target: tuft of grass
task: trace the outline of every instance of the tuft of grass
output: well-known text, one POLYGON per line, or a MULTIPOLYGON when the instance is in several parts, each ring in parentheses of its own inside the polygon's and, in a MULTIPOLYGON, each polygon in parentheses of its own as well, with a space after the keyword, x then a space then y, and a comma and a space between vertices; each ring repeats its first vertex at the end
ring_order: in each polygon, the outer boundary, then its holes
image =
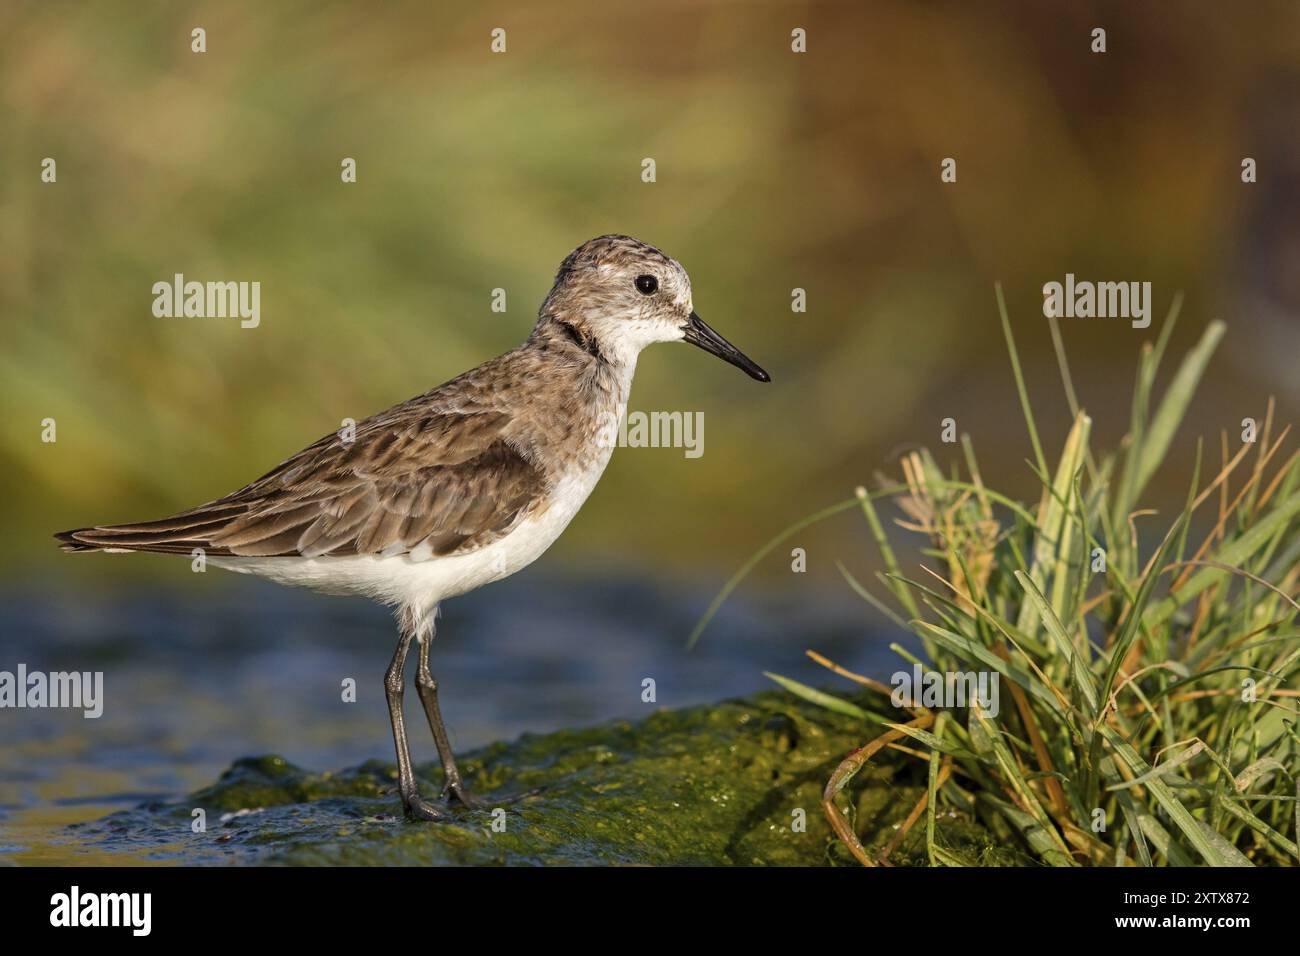
POLYGON ((1078 403, 1057 329, 1052 329, 1062 380, 1074 418, 1052 469, 1035 423, 1000 287, 997 299, 1041 490, 1032 507, 984 486, 970 439, 963 435, 964 471, 945 473, 927 450, 903 460, 901 481, 828 507, 779 534, 732 578, 692 633, 693 644, 723 600, 759 559, 796 530, 858 504, 884 564, 878 594, 840 568, 853 590, 922 640, 928 662, 893 648, 926 672, 996 674, 1000 704, 975 700, 947 707, 842 669, 810 650, 812 658, 871 694, 866 708, 777 675, 768 675, 793 694, 864 721, 864 745, 847 755, 826 784, 822 806, 842 844, 864 865, 881 865, 915 824, 932 865, 970 865, 944 842, 943 818, 951 812, 974 818, 1048 865, 1295 865, 1300 859, 1300 742, 1297 676, 1300 671, 1300 459, 1280 454, 1290 429, 1274 434, 1272 402, 1256 440, 1233 450, 1227 434, 1220 436, 1221 465, 1207 468, 1200 444, 1183 509, 1173 516, 1142 509, 1141 494, 1162 464, 1225 327, 1214 321, 1184 358, 1157 401, 1155 382, 1182 299, 1176 299, 1155 346, 1142 349, 1128 433, 1117 450, 1097 457, 1089 444, 1091 421, 1078 403), (928 789, 886 846, 863 847, 839 795, 868 761, 884 748, 916 761, 928 789), (921 538, 925 564, 905 574, 881 520, 884 503, 896 508, 895 525, 921 538), (1141 541, 1135 519, 1160 532, 1159 540, 1141 541))

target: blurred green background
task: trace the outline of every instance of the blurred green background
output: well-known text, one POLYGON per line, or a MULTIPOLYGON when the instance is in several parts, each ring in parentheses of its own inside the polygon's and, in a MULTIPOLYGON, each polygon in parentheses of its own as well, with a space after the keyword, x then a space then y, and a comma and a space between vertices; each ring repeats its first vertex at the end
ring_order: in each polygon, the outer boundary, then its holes
MULTIPOLYGON (((936 445, 942 417, 972 434, 989 482, 1037 496, 997 318, 992 281, 1003 280, 1051 458, 1068 417, 1041 308, 1041 284, 1065 278, 1152 281, 1156 322, 1144 333, 1119 320, 1064 320, 1077 387, 1103 446, 1122 435, 1139 344, 1153 337, 1176 290, 1188 295, 1172 351, 1185 349, 1213 316, 1230 327, 1154 501, 1181 499, 1197 431, 1212 441, 1277 395, 1284 424, 1300 404, 1300 227, 1300 7, 1289 1, 1228 10, 1220 4, 505 2, 458 10, 437 3, 7 3, 0 10, 0 396, 0 467, 6 477, 0 559, 11 569, 67 575, 189 575, 180 562, 62 558, 48 535, 69 526, 157 517, 229 492, 318 436, 424 390, 523 340, 563 255, 590 236, 625 231, 660 246, 689 268, 699 313, 774 373, 766 388, 697 351, 663 345, 643 355, 631 408, 705 411, 705 456, 691 461, 674 449, 624 449, 548 562, 719 577, 785 524, 844 495, 918 444, 936 445), (244 331, 234 319, 155 319, 151 286, 180 272, 190 279, 261 281, 261 327, 244 331), (342 158, 358 160, 358 183, 340 183, 342 158), (1092 54, 1089 32, 1107 28, 1108 53, 1092 54), (1240 161, 1257 159, 1259 183, 1241 183, 1240 161), (58 160, 58 184, 39 181, 45 156, 58 160), (957 159, 958 182, 940 183, 941 159, 957 159), (489 52, 492 28, 507 29, 507 53, 489 52), (790 52, 792 28, 807 29, 808 53, 790 52), (793 287, 807 289, 807 314, 790 312, 793 287), (490 311, 492 288, 508 290, 508 312, 490 311), (189 51, 194 26, 207 30, 207 53, 189 51), (44 418, 57 419, 57 444, 39 440, 44 418), (642 158, 657 160, 657 183, 640 181, 642 158)), ((806 532, 810 576, 833 582, 832 558, 865 552, 853 515, 806 532)), ((788 556, 775 555, 765 573, 789 577, 788 556)))

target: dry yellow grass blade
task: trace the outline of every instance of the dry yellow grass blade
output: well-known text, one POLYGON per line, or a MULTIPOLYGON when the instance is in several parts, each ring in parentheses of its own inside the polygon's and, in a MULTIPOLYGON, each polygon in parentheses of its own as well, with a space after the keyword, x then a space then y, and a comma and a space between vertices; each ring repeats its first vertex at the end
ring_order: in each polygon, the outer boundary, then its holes
MULTIPOLYGON (((903 730, 892 729, 846 756, 829 779, 823 793, 822 807, 833 830, 858 861, 865 866, 873 867, 877 865, 861 843, 844 813, 835 804, 834 799, 872 757, 889 744, 907 735, 903 730)), ((905 725, 914 729, 924 729, 934 722, 934 715, 926 714, 905 725)))

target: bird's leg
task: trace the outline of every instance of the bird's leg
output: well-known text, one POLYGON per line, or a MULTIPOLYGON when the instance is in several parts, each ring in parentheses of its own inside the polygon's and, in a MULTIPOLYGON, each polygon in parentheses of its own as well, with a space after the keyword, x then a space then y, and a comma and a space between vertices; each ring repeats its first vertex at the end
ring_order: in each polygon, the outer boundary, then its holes
POLYGON ((466 790, 460 775, 441 714, 437 696, 437 683, 430 671, 428 662, 429 650, 433 635, 433 628, 431 622, 422 635, 419 651, 416 684, 444 768, 445 782, 442 795, 452 797, 468 808, 483 809, 510 804, 535 795, 540 791, 535 789, 522 793, 510 795, 494 794, 490 801, 475 796, 466 790))
POLYGON ((385 689, 398 764, 399 788, 405 809, 412 816, 418 819, 434 821, 446 819, 446 815, 424 800, 419 794, 412 767, 404 723, 403 702, 404 666, 410 643, 416 631, 402 622, 400 626, 400 638, 394 656, 385 676, 385 689))
POLYGON ((456 754, 451 752, 451 741, 447 736, 447 724, 442 722, 442 710, 438 705, 438 683, 429 670, 429 645, 433 644, 434 620, 438 612, 436 606, 432 613, 421 618, 419 628, 411 627, 411 633, 420 632, 420 662, 415 671, 415 686, 420 695, 420 701, 424 708, 424 715, 429 718, 429 730, 433 732, 433 743, 438 745, 438 757, 442 762, 442 773, 446 780, 442 787, 442 796, 453 797, 471 810, 483 810, 489 807, 515 803, 525 797, 536 796, 539 791, 535 790, 506 796, 496 792, 490 800, 485 800, 466 790, 456 763, 456 754))
POLYGON ((478 809, 484 807, 484 803, 468 794, 463 785, 440 710, 437 695, 437 683, 430 672, 428 658, 433 635, 433 627, 431 621, 420 641, 416 679, 417 688, 444 769, 445 781, 443 792, 444 796, 451 795, 465 806, 478 809))

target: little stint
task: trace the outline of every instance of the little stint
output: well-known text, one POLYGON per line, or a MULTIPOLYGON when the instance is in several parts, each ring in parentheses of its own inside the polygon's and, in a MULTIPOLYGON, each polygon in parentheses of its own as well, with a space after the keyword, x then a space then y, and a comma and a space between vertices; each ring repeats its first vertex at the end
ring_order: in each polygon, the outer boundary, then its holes
POLYGON ((165 519, 71 530, 57 535, 66 551, 191 553, 198 549, 216 566, 328 592, 368 596, 395 608, 400 638, 384 681, 398 763, 400 793, 407 812, 417 819, 441 820, 447 813, 420 796, 412 770, 402 708, 405 664, 412 641, 418 643, 417 689, 445 772, 444 796, 470 806, 480 805, 463 786, 441 714, 428 656, 440 602, 506 577, 537 559, 566 527, 590 494, 612 455, 607 426, 626 405, 639 353, 653 342, 687 341, 767 382, 768 375, 694 313, 689 276, 678 262, 632 237, 609 235, 586 242, 564 260, 527 342, 450 381, 360 422, 351 441, 329 433, 237 492, 165 519))

